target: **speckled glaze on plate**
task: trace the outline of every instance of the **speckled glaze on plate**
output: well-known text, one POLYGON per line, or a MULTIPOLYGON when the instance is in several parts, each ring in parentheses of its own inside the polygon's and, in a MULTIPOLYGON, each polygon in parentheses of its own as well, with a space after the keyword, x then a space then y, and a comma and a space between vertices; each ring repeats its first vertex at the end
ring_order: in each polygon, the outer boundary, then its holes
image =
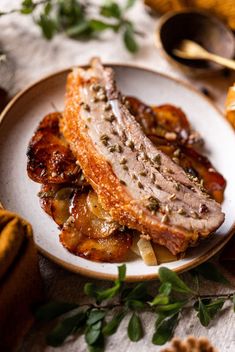
MULTIPOLYGON (((40 120, 48 113, 56 110, 63 110, 66 76, 70 70, 66 70, 54 74, 35 83, 16 96, 8 105, 1 115, 0 132, 0 200, 3 206, 18 213, 23 217, 30 221, 33 227, 35 241, 41 253, 65 268, 84 275, 102 279, 115 279, 118 265, 114 264, 92 262, 69 253, 59 242, 59 231, 52 219, 48 217, 40 207, 37 195, 40 185, 30 180, 26 172, 26 152, 28 143, 40 120)), ((196 248, 188 250, 186 258, 164 265, 178 272, 190 269, 211 257, 225 244, 232 235, 234 230, 235 208, 235 165, 234 161, 235 135, 233 130, 218 110, 208 99, 188 85, 162 74, 133 66, 121 65, 111 65, 115 70, 118 86, 124 94, 133 95, 150 104, 157 104, 170 103, 180 107, 184 110, 195 129, 200 132, 206 142, 207 154, 214 165, 224 176, 227 181, 227 187, 225 193, 225 199, 222 206, 226 216, 225 222, 212 238, 202 243, 196 248)), ((140 258, 132 256, 126 263, 127 267, 127 281, 151 280, 157 277, 159 266, 146 266, 140 258)))

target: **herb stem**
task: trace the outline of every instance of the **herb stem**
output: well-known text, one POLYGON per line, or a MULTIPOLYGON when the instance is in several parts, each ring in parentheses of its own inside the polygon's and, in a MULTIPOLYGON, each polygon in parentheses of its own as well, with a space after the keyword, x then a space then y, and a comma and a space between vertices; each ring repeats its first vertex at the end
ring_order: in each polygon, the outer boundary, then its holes
MULTIPOLYGON (((0 10, 0 17, 5 15, 9 15, 15 13, 21 13, 21 9, 20 8, 16 8, 5 12, 1 12, 0 10)), ((34 10, 37 6, 42 5, 47 3, 51 3, 53 1, 49 0, 40 0, 34 3, 33 4, 34 10)))
MULTIPOLYGON (((65 315, 63 320, 59 320, 56 326, 47 337, 47 343, 53 346, 57 346, 63 343, 67 337, 72 334, 79 327, 84 334, 87 344, 100 348, 100 341, 115 333, 124 317, 128 314, 130 316, 125 318, 129 320, 127 332, 129 339, 135 342, 141 339, 144 335, 142 324, 142 313, 149 312, 155 317, 157 313, 157 319, 155 323, 155 329, 152 339, 152 343, 156 345, 162 345, 172 338, 174 331, 183 312, 190 312, 194 310, 197 317, 203 326, 208 327, 210 323, 223 308, 225 301, 230 301, 230 305, 235 310, 235 294, 231 292, 220 294, 200 294, 199 285, 199 279, 198 274, 195 279, 196 292, 189 287, 177 274, 165 267, 159 268, 159 276, 161 283, 156 292, 155 298, 148 292, 146 283, 139 283, 134 286, 125 285, 126 266, 122 265, 118 267, 118 279, 115 280, 112 287, 101 289, 90 283, 84 284, 84 292, 88 298, 93 298, 93 302, 85 302, 79 305, 63 302, 55 302, 47 303, 37 310, 36 315, 41 321, 49 321, 67 313, 72 312, 69 316, 65 315), (179 292, 183 294, 183 298, 178 296, 179 292), (82 308, 81 310, 77 311, 78 308, 82 308), (112 300, 116 297, 115 301, 112 300)), ((223 283, 232 285, 212 263, 207 263, 197 269, 201 276, 205 276, 207 280, 223 283)))
POLYGON ((217 294, 205 295, 200 295, 199 297, 202 299, 209 299, 224 298, 228 300, 229 300, 233 297, 234 293, 233 291, 233 293, 223 294, 215 295, 217 294))

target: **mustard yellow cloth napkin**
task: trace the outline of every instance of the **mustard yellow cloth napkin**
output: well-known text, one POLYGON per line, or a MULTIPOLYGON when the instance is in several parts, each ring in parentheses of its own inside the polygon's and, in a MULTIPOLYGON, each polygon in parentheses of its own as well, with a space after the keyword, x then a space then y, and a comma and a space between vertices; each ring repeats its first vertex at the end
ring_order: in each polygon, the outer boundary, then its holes
POLYGON ((219 17, 230 26, 232 30, 235 30, 235 5, 234 0, 176 0, 145 0, 145 3, 149 6, 154 10, 160 13, 165 13, 169 11, 186 9, 188 8, 192 8, 201 10, 205 10, 219 17))
POLYGON ((16 214, 0 208, 0 351, 4 351, 11 352, 17 350, 24 336, 31 326, 34 320, 33 311, 33 307, 41 302, 43 295, 42 284, 38 264, 37 252, 34 243, 31 225, 16 214))

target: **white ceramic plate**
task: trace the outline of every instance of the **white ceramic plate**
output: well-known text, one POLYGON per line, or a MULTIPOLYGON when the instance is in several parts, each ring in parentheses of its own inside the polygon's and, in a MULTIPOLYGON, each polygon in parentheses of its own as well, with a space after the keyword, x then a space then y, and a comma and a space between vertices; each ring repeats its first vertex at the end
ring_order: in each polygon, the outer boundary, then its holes
MULTIPOLYGON (((63 111, 66 75, 69 71, 63 71, 50 76, 36 83, 22 92, 12 100, 3 113, 0 128, 0 199, 4 207, 18 213, 23 217, 30 221, 33 226, 36 244, 42 253, 49 258, 72 271, 97 278, 112 279, 116 278, 117 264, 95 263, 69 253, 59 242, 59 231, 56 225, 44 212, 40 207, 37 195, 40 185, 30 180, 26 172, 26 151, 28 143, 41 118, 56 108, 63 111)), ((227 185, 223 207, 226 217, 225 222, 212 238, 194 249, 189 250, 184 259, 164 265, 176 271, 182 271, 193 267, 206 260, 217 252, 227 241, 232 233, 235 215, 235 164, 234 160, 235 142, 235 136, 233 130, 221 114, 209 100, 192 88, 180 82, 158 73, 135 67, 114 65, 118 86, 124 94, 133 95, 150 104, 157 104, 170 103, 182 108, 195 128, 206 141, 207 153, 210 159, 218 170, 223 174, 227 181, 227 185)), ((158 276, 158 266, 146 266, 141 259, 133 259, 127 262, 127 281, 152 279, 158 276)))

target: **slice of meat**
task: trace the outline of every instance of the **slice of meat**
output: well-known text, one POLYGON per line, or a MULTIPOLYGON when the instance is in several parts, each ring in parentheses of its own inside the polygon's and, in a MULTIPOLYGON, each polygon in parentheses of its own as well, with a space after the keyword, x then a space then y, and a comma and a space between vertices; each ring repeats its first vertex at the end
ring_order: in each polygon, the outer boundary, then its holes
POLYGON ((89 69, 76 69, 68 75, 66 105, 63 117, 63 132, 87 179, 97 194, 100 202, 104 209, 109 212, 113 219, 121 224, 147 234, 156 242, 169 248, 173 254, 185 251, 189 245, 194 245, 200 237, 206 237, 220 226, 224 219, 220 205, 210 198, 204 191, 200 185, 189 178, 181 167, 176 164, 166 155, 156 148, 144 134, 139 125, 123 103, 121 95, 117 90, 113 76, 113 71, 109 68, 104 68, 96 58, 89 69))
POLYGON ((195 177, 199 179, 199 182, 201 182, 207 191, 217 202, 222 203, 224 195, 224 191, 226 186, 226 181, 222 175, 218 173, 208 159, 208 158, 200 154, 192 148, 186 147, 181 147, 181 154, 179 157, 179 163, 184 169, 187 173, 191 175, 191 177, 195 177))
POLYGON ((149 135, 149 137, 154 144, 163 152, 169 156, 173 161, 180 165, 189 176, 196 179, 203 185, 206 190, 217 202, 222 203, 224 195, 224 191, 226 186, 226 181, 222 175, 217 171, 215 170, 213 166, 208 159, 208 158, 200 154, 195 150, 193 148, 181 145, 170 143, 166 140, 162 138, 157 137, 154 135, 149 135))
POLYGON ((29 177, 36 182, 47 184, 48 183, 56 184, 70 182, 81 182, 81 176, 80 167, 76 164, 76 160, 73 155, 67 143, 61 134, 59 128, 59 122, 61 117, 61 113, 51 113, 44 118, 41 122, 30 142, 28 147, 27 156, 28 157, 27 170, 29 177))
POLYGON ((139 99, 127 96, 125 100, 128 104, 128 108, 135 118, 140 124, 144 132, 158 148, 169 156, 174 161, 180 165, 185 171, 194 177, 198 177, 200 182, 202 181, 205 188, 208 192, 217 202, 222 203, 224 191, 226 186, 226 182, 222 175, 216 170, 207 158, 194 149, 196 147, 202 146, 202 140, 197 133, 192 131, 189 123, 185 115, 182 110, 169 104, 165 105, 151 107, 143 103, 139 99))

